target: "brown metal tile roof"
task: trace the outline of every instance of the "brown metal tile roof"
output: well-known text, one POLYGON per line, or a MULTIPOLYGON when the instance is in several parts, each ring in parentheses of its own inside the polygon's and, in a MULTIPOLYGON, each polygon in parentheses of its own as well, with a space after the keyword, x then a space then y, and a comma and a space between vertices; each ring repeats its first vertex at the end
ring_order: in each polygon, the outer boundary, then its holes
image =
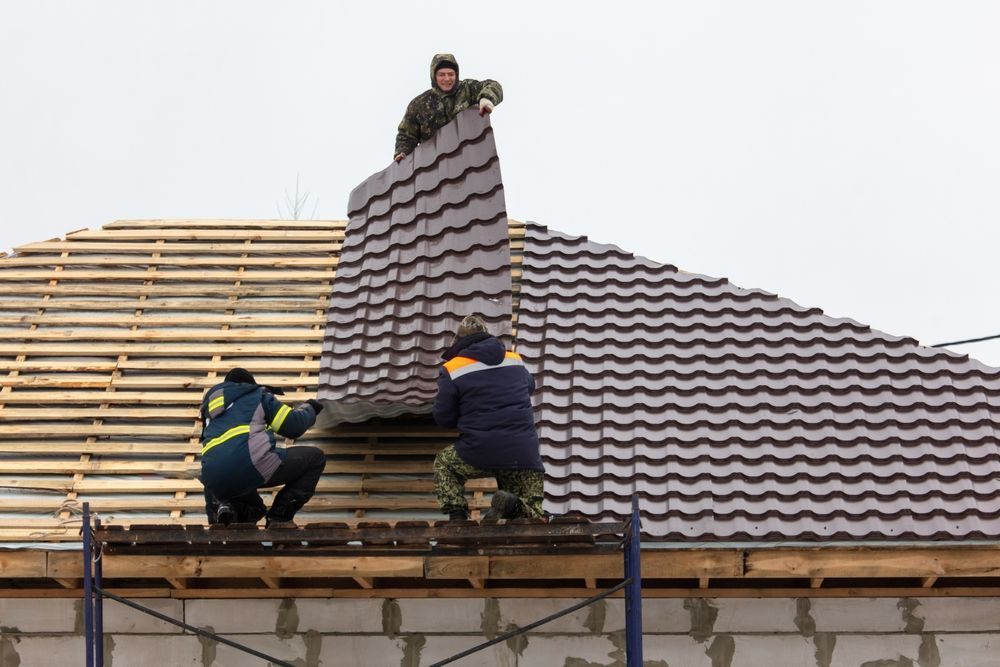
POLYGON ((685 273, 606 245, 527 225, 517 318, 517 346, 538 379, 536 411, 547 472, 545 509, 558 513, 581 512, 595 519, 628 514, 630 493, 639 492, 646 533, 672 540, 962 538, 1000 536, 1000 458, 997 435, 1000 424, 1000 371, 947 351, 921 347, 912 339, 887 335, 848 319, 832 318, 766 292, 742 289, 723 279, 685 273))
POLYGON ((349 221, 332 292, 319 379, 319 398, 328 402, 327 420, 350 421, 428 411, 436 393, 437 365, 461 317, 472 312, 482 314, 494 331, 510 333, 511 279, 507 218, 498 157, 489 118, 481 118, 475 110, 467 110, 402 161, 367 179, 352 192, 349 204, 349 221))

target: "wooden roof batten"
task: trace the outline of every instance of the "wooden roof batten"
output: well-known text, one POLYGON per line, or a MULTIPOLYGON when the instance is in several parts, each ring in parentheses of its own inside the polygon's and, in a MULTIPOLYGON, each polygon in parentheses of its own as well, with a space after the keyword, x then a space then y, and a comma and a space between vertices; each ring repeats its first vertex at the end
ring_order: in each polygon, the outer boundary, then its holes
MULTIPOLYGON (((8 513, 0 529, 0 542, 38 544, 80 541, 80 508, 85 500, 105 519, 124 525, 159 523, 184 526, 205 524, 197 464, 200 396, 232 366, 245 366, 262 382, 282 388, 289 403, 315 396, 326 311, 346 221, 204 220, 124 220, 97 230, 82 230, 54 240, 25 244, 0 261, 0 476, 0 511, 8 513)), ((298 442, 323 448, 330 462, 314 498, 299 515, 306 522, 337 520, 355 524, 374 514, 393 520, 440 518, 433 495, 432 458, 454 435, 422 419, 312 430, 298 442)), ((474 517, 488 505, 486 494, 496 488, 492 480, 473 480, 467 485, 474 517)), ((510 223, 511 244, 516 248, 523 236, 523 224, 510 223)))

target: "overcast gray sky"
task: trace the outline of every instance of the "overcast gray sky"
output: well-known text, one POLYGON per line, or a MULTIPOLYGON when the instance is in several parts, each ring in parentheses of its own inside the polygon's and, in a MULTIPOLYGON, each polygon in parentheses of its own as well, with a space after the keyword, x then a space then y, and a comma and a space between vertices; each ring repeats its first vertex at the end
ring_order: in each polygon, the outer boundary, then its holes
MULTIPOLYGON (((727 277, 742 287, 758 287, 926 344, 1000 333, 997 254, 1000 244, 1000 2, 853 1, 527 2, 358 2, 349 10, 333 2, 0 1, 0 249, 126 218, 200 217, 275 218, 276 204, 297 179, 318 198, 316 218, 343 219, 350 189, 389 163, 396 126, 408 100, 429 86, 429 58, 439 50, 457 53, 463 77, 499 79, 506 99, 493 115, 510 216, 609 243, 692 272, 727 277)), ((954 348, 1000 367, 1000 341, 954 348)))

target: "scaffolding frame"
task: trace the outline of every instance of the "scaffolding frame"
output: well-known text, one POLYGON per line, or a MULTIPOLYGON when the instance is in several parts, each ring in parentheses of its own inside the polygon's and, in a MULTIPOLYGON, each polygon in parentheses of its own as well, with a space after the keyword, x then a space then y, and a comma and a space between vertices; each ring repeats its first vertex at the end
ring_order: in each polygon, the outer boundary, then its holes
MULTIPOLYGON (((103 599, 106 597, 194 633, 220 642, 281 667, 292 667, 290 663, 260 652, 216 634, 187 624, 103 589, 103 549, 100 540, 95 539, 89 505, 86 501, 83 505, 83 593, 85 648, 85 667, 104 667, 103 599)), ((624 527, 623 536, 619 546, 622 550, 624 563, 624 580, 609 589, 551 615, 461 652, 433 665, 437 667, 448 664, 500 642, 528 631, 601 600, 624 589, 626 637, 626 667, 642 667, 643 660, 641 575, 641 530, 638 498, 633 494, 631 515, 624 527)), ((99 518, 95 523, 100 527, 99 518)))

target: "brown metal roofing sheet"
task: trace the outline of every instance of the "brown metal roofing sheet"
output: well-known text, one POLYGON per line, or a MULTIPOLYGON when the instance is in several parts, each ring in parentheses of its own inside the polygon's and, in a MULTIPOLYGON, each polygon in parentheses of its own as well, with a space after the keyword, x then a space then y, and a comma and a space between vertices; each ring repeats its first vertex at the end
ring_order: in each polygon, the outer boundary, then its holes
POLYGON ((670 539, 846 539, 1000 537, 1000 457, 997 434, 1000 423, 1000 372, 951 352, 920 347, 913 339, 887 335, 848 319, 835 319, 763 291, 741 289, 722 279, 689 274, 580 237, 569 237, 529 223, 526 233, 519 297, 517 347, 537 376, 536 415, 547 472, 546 509, 557 513, 580 512, 595 518, 628 515, 630 494, 638 492, 647 534, 670 539))
POLYGON ((479 312, 500 335, 510 333, 511 297, 510 253, 505 203, 498 156, 488 118, 481 118, 475 110, 467 110, 414 151, 412 155, 364 181, 350 195, 348 224, 332 290, 319 377, 319 398, 327 403, 326 422, 353 421, 428 411, 436 393, 437 366, 462 316, 479 312))

